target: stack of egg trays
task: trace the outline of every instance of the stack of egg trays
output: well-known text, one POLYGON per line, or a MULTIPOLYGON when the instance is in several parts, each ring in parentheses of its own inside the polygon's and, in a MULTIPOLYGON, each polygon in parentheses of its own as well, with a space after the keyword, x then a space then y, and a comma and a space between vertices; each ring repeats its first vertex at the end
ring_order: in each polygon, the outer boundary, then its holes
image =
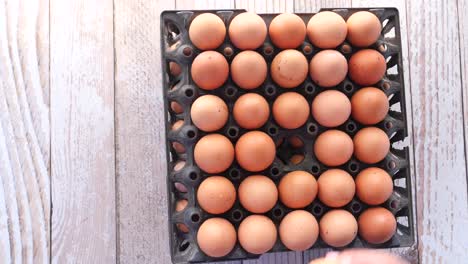
MULTIPOLYGON (((196 237, 198 228, 205 220, 213 216, 201 209, 196 200, 196 192, 199 185, 208 175, 196 166, 193 155, 194 146, 201 137, 207 134, 194 126, 190 117, 190 106, 195 99, 206 94, 213 94, 223 99, 228 106, 230 114, 227 124, 217 132, 227 136, 234 145, 240 135, 248 131, 237 125, 231 113, 236 99, 247 92, 235 85, 231 78, 220 88, 210 91, 199 89, 192 80, 190 70, 193 59, 201 52, 191 42, 188 35, 190 23, 196 15, 208 12, 218 15, 228 25, 234 16, 246 10, 199 10, 177 11, 166 11, 161 14, 161 54, 163 74, 163 95, 166 127, 168 208, 171 258, 174 263, 189 263, 257 258, 260 256, 248 253, 237 243, 231 253, 221 258, 213 258, 206 255, 198 248, 196 237), (178 77, 171 76, 168 62, 175 62, 181 66, 182 72, 178 77), (184 211, 175 212, 175 204, 180 199, 188 199, 188 204, 184 211), (178 102, 184 109, 183 113, 176 114, 171 109, 169 104, 174 101, 178 102), (182 154, 176 152, 172 147, 172 142, 178 142, 184 145, 186 152, 182 154), (185 124, 178 131, 171 131, 172 122, 183 119, 185 124), (181 159, 187 162, 181 171, 174 172, 174 164, 181 159), (177 227, 178 222, 184 224, 190 229, 188 233, 180 232, 177 227), (175 183, 182 183, 188 192, 180 192, 175 187, 175 183)), ((370 47, 382 53, 387 61, 387 74, 376 86, 381 88, 389 98, 391 109, 385 119, 376 125, 387 133, 391 142, 391 150, 383 161, 373 165, 385 170, 394 178, 394 191, 390 199, 382 205, 393 213, 397 219, 397 232, 391 240, 383 244, 371 245, 358 237, 345 248, 387 248, 412 246, 415 242, 415 227, 413 215, 412 186, 410 172, 408 146, 398 150, 393 146, 407 137, 407 126, 399 14, 396 8, 347 8, 343 9, 322 9, 336 12, 346 20, 355 12, 365 10, 374 13, 383 25, 382 33, 378 41, 370 47)), ((316 159, 313 152, 314 139, 326 129, 318 124, 310 114, 307 123, 298 129, 288 130, 278 126, 270 115, 268 122, 258 130, 266 132, 276 142, 294 135, 299 136, 304 142, 303 154, 306 158, 296 166, 287 161, 295 150, 289 147, 286 139, 277 150, 277 157, 271 166, 263 172, 255 173, 268 176, 277 184, 284 174, 296 170, 305 170, 317 177, 328 168, 316 159)), ((248 91, 258 93, 267 99, 271 107, 276 97, 285 91, 295 91, 303 95, 309 102, 324 89, 313 82, 308 75, 304 83, 293 89, 280 88, 269 75, 263 85, 256 89, 248 91)), ((232 209, 220 216, 228 220, 237 228, 242 220, 252 213, 244 209, 237 200, 232 209)), ((243 170, 235 161, 229 169, 219 174, 231 180, 237 188, 242 180, 253 173, 243 170)), ((264 57, 268 65, 281 49, 275 47, 267 35, 264 45, 255 50, 264 57)), ((292 210, 278 201, 274 208, 266 214, 278 226, 284 216, 292 210)), ((215 50, 225 56, 229 63, 241 51, 231 44, 227 35, 224 43, 215 50)), ((313 203, 305 208, 319 220, 330 209, 316 198, 313 203)), ((359 171, 371 166, 353 158, 341 167, 355 177, 359 171)), ((347 77, 336 89, 346 94, 350 98, 360 87, 347 77)), ((363 126, 350 117, 339 129, 353 137, 363 126)), ((345 208, 356 217, 369 206, 363 203, 356 196, 345 208)), ((320 49, 312 45, 307 38, 297 50, 301 51, 309 61, 320 49)), ((353 47, 346 41, 336 48, 348 59, 360 48, 353 47)), ((270 252, 289 251, 278 238, 277 242, 270 252)), ((276 14, 260 14, 268 26, 276 14)), ((314 13, 298 14, 306 25, 314 13)), ((330 248, 319 238, 312 248, 330 248)))

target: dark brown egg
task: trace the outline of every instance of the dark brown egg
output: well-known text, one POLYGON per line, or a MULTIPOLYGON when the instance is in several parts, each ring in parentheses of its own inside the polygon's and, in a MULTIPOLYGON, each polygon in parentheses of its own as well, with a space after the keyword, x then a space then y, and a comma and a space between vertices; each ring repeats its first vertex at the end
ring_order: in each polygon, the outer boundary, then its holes
POLYGON ((362 238, 366 241, 372 244, 379 244, 384 243, 388 241, 392 238, 396 231, 397 224, 394 215, 388 210, 384 208, 380 207, 376 207, 365 210, 358 218, 359 233, 362 238))
POLYGON ((352 111, 352 115, 354 119, 362 124, 369 125, 377 124, 385 118, 389 110, 389 101, 385 93, 381 90, 377 88, 371 87, 362 88, 355 93, 351 99, 352 111))
POLYGON ((357 159, 361 161, 366 163, 371 164, 379 162, 385 158, 389 151, 390 147, 390 142, 388 137, 386 133, 382 130, 378 128, 374 127, 367 127, 358 131, 353 140, 354 144, 354 153, 357 159))
POLYGON ((196 57, 192 63, 191 72, 192 78, 196 85, 203 89, 208 90, 213 90, 222 86, 227 79, 229 74, 229 66, 227 61, 223 55, 215 51, 206 51, 201 53, 196 57))
POLYGON ((371 49, 364 49, 357 52, 350 58, 349 65, 349 75, 351 79, 355 82, 360 85, 365 86, 373 85, 380 81, 384 77, 386 70, 386 63, 385 59, 382 54, 375 50, 371 49))
POLYGON ((323 11, 314 15, 309 21, 307 27, 307 34, 310 41, 316 46, 323 49, 331 49, 335 48, 339 45, 345 40, 347 33, 347 27, 346 23, 343 18, 339 15, 333 12, 329 11, 323 11))
POLYGON ((246 12, 238 15, 233 18, 229 26, 229 36, 232 43, 238 48, 244 50, 252 50, 256 49, 262 45, 267 35, 267 27, 263 19, 258 15, 254 13, 250 12, 246 12))
POLYGON ((288 13, 284 13, 275 17, 271 22, 269 28, 269 35, 274 45, 282 49, 292 49, 296 48, 303 43, 306 35, 306 27, 303 20, 295 14, 288 13))
POLYGON ((190 39, 195 46, 200 49, 203 50, 215 49, 221 45, 225 38, 226 34, 226 28, 224 23, 221 18, 214 14, 210 13, 204 13, 195 17, 191 23, 189 29, 189 35, 190 39))
POLYGON ((378 39, 381 33, 382 29, 381 23, 377 17, 373 13, 366 11, 360 11, 355 13, 348 18, 347 23, 348 33, 347 38, 352 45, 359 47, 366 47, 371 45, 375 43, 378 39))

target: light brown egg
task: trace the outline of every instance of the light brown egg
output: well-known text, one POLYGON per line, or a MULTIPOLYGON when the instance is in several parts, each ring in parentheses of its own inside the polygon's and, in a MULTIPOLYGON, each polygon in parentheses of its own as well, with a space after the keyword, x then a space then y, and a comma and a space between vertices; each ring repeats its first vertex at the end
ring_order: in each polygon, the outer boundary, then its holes
POLYGON ((194 158, 195 162, 199 168, 208 173, 214 174, 215 173, 220 173, 226 170, 232 163, 234 159, 234 148, 230 140, 224 136, 220 134, 210 134, 201 138, 196 144, 194 150, 194 158))
POLYGON ((366 47, 371 45, 375 43, 378 39, 380 35, 382 30, 382 26, 379 20, 373 13, 366 11, 359 11, 350 16, 347 21, 348 34, 347 37, 348 41, 353 45, 359 47, 366 47))
POLYGON ((173 76, 177 76, 176 77, 180 75, 182 70, 180 65, 175 62, 171 62, 173 61, 169 62, 169 66, 170 72, 173 76))
POLYGON ((303 20, 295 14, 288 13, 284 13, 276 16, 271 22, 269 28, 269 35, 274 45, 282 49, 292 49, 296 48, 303 43, 306 35, 306 27, 303 20))
POLYGON ((315 14, 309 21, 307 27, 307 34, 310 41, 316 46, 323 49, 331 49, 335 48, 339 45, 345 40, 347 33, 347 27, 346 23, 343 18, 339 15, 333 12, 329 11, 325 11, 315 14))
POLYGON ((281 241, 288 249, 296 251, 303 251, 311 247, 316 241, 318 237, 319 233, 319 227, 317 221, 313 215, 306 211, 302 210, 296 210, 287 214, 283 219, 280 224, 279 228, 279 232, 281 241))
POLYGON ((196 99, 193 103, 191 107, 191 117, 192 121, 196 127, 203 131, 208 132, 212 132, 221 129, 226 123, 228 119, 228 108, 226 104, 222 99, 217 96, 213 95, 203 95, 196 99))
POLYGON ((348 70, 348 63, 345 57, 339 52, 335 50, 323 50, 318 53, 314 56, 310 62, 310 75, 313 81, 318 85, 324 87, 333 87, 337 85, 343 81, 346 77, 348 70))
POLYGON ((324 215, 321 219, 319 224, 320 230, 320 236, 324 241, 324 242, 333 247, 343 247, 351 243, 355 238, 357 234, 358 230, 358 226, 357 222, 355 218, 352 214, 345 210, 331 210, 324 215))
POLYGON ((320 200, 326 205, 330 207, 341 207, 347 204, 351 201, 354 196, 355 192, 355 184, 353 179, 351 175, 345 171, 340 169, 329 169, 320 175, 318 181, 318 196, 320 200))
POLYGON ((367 127, 358 131, 353 140, 354 144, 354 154, 356 158, 365 163, 371 164, 379 162, 385 158, 389 151, 390 147, 390 142, 388 137, 386 133, 382 130, 378 128, 374 127, 367 127))
POLYGON ((352 115, 354 119, 362 124, 369 125, 377 124, 385 118, 389 110, 389 101, 385 93, 381 90, 377 88, 371 87, 362 88, 355 93, 351 99, 352 111, 352 115))
POLYGON ((314 99, 311 106, 311 111, 314 118, 320 125, 327 127, 335 127, 343 124, 349 117, 351 113, 351 105, 350 101, 346 95, 341 92, 334 90, 327 90, 318 94, 314 99))
POLYGON ((254 129, 259 128, 267 122, 270 112, 268 103, 261 95, 253 93, 248 93, 243 95, 238 98, 234 105, 233 112, 234 118, 239 125, 240 126, 247 129, 254 129))
POLYGON ((269 178, 265 176, 261 175, 252 175, 243 180, 239 186, 238 190, 239 196, 239 200, 242 206, 249 211, 253 213, 264 213, 272 209, 276 203, 278 198, 278 191, 274 182, 269 178))
POLYGON ((173 168, 173 170, 177 172, 178 171, 179 171, 185 166, 186 162, 184 160, 180 160, 176 162, 173 168))
POLYGON ((177 114, 179 114, 183 112, 183 108, 182 107, 178 102, 172 101, 170 105, 171 109, 177 114))
POLYGON ((232 43, 238 48, 244 50, 252 50, 256 49, 261 46, 264 42, 267 35, 267 27, 263 19, 258 15, 254 13, 250 12, 246 12, 238 15, 233 18, 229 26, 229 36, 232 43))
POLYGON ((254 254, 262 254, 270 250, 274 245, 276 241, 277 237, 277 232, 275 224, 268 217, 261 215, 250 215, 242 221, 238 229, 238 233, 239 241, 240 245, 248 252, 254 254))
POLYGON ((209 213, 214 214, 222 214, 231 209, 236 199, 236 190, 233 184, 226 178, 222 176, 213 176, 207 178, 202 182, 198 188, 197 193, 197 199, 198 203, 202 209, 209 213))
POLYGON ((347 162, 351 157, 353 153, 353 140, 345 133, 341 131, 337 130, 328 130, 319 135, 316 140, 314 146, 314 151, 315 155, 319 161, 328 166, 339 166, 347 162))
POLYGON ((197 242, 200 249, 207 255, 213 257, 221 257, 225 256, 231 252, 234 247, 236 243, 237 239, 236 231, 234 227, 230 222, 225 219, 221 218, 211 218, 202 223, 197 233, 197 242))
POLYGON ((385 171, 379 168, 375 167, 371 167, 366 169, 365 169, 358 174, 355 180, 356 186, 356 193, 360 200, 370 205, 378 205, 383 203, 389 199, 393 191, 393 182, 391 176, 385 171))
POLYGON ((209 90, 213 90, 220 87, 228 79, 229 71, 229 66, 227 61, 222 54, 215 51, 206 51, 201 53, 193 60, 191 70, 191 75, 194 82, 202 89, 209 90))
POLYGON ((396 231, 397 224, 394 215, 388 210, 384 208, 380 207, 376 207, 365 210, 358 218, 359 233, 361 237, 366 241, 372 244, 379 244, 384 243, 388 241, 392 238, 396 231))
POLYGON ((304 155, 298 154, 294 154, 296 155, 291 156, 290 161, 292 164, 296 165, 300 163, 304 160, 304 155))
MULTIPOLYGON (((185 199, 183 199, 176 202, 176 204, 175 211, 178 212, 183 211, 186 207, 188 203, 189 202, 185 199)), ((185 224, 181 223, 177 223, 176 225, 179 230, 184 233, 188 233, 189 231, 188 227, 185 224)))
POLYGON ((210 13, 204 13, 195 17, 191 23, 189 29, 189 37, 192 43, 198 48, 202 50, 206 50, 215 49, 220 46, 223 42, 225 38, 226 34, 226 27, 224 23, 221 18, 214 14, 210 13))
POLYGON ((299 136, 292 136, 288 138, 288 141, 291 146, 295 148, 300 148, 304 146, 304 142, 302 140, 299 136))
POLYGON ((308 102, 303 96, 298 93, 294 92, 287 92, 280 95, 275 101, 273 105, 273 116, 276 122, 282 127, 289 129, 295 129, 305 124, 308 118, 310 112, 308 102))
POLYGON ((351 79, 355 82, 360 85, 365 86, 373 85, 380 81, 384 77, 386 70, 386 63, 385 59, 382 54, 375 50, 371 49, 364 49, 357 52, 351 56, 349 63, 349 75, 351 79))
POLYGON ((286 205, 287 207, 296 209, 305 207, 311 203, 315 198, 317 194, 318 188, 317 182, 313 175, 305 171, 292 171, 285 175, 281 180, 278 187, 280 199, 282 203, 286 205))
POLYGON ((235 148, 236 158, 240 166, 246 170, 254 172, 262 171, 271 165, 276 155, 276 149, 274 141, 266 133, 259 131, 250 131, 241 136, 237 142, 235 148))
POLYGON ((240 88, 247 89, 253 89, 259 87, 265 81, 267 74, 267 65, 265 60, 258 52, 247 50, 249 51, 244 51, 235 56, 231 64, 231 76, 233 80, 240 88))
POLYGON ((307 76, 308 70, 308 63, 306 58, 301 52, 291 49, 281 51, 275 56, 271 64, 270 69, 271 76, 275 83, 279 85, 284 88, 293 88, 298 86, 303 83, 307 76))
MULTIPOLYGON (((178 153, 184 153, 186 150, 184 145, 178 142, 173 142, 172 145, 174 149, 178 153)), ((177 120, 172 126, 171 130, 175 131, 179 129, 183 126, 184 122, 183 120, 177 120)))

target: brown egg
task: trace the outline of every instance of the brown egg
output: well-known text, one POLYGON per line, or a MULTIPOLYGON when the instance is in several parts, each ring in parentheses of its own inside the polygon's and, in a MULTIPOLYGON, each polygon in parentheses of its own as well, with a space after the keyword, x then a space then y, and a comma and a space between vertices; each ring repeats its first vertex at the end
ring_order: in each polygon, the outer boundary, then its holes
POLYGON ((269 178, 265 176, 259 175, 254 175, 248 177, 240 183, 238 190, 239 196, 239 200, 242 206, 249 211, 253 213, 264 213, 272 209, 276 203, 278 198, 278 192, 275 183, 269 178))
POLYGON ((354 196, 355 192, 355 184, 353 179, 351 175, 345 171, 340 169, 329 169, 320 175, 318 181, 318 196, 320 200, 326 205, 332 207, 341 207, 347 204, 351 201, 354 196))
POLYGON ((213 90, 220 87, 228 79, 229 71, 229 66, 227 61, 222 54, 215 51, 206 51, 201 53, 193 60, 191 70, 191 75, 194 82, 202 89, 209 90, 213 90))
POLYGON ((268 217, 261 215, 250 215, 242 221, 238 229, 238 233, 239 241, 240 245, 248 252, 254 254, 262 254, 270 250, 274 245, 276 241, 277 237, 277 232, 275 224, 268 217))
MULTIPOLYGON (((188 203, 189 202, 185 199, 183 199, 178 201, 177 200, 175 211, 178 212, 183 211, 186 207, 188 203)), ((188 233, 189 231, 188 227, 185 224, 181 223, 177 223, 176 225, 179 230, 184 233, 188 233)))
POLYGON ((229 26, 229 36, 232 43, 238 48, 244 50, 252 50, 256 49, 261 46, 264 42, 267 35, 267 27, 263 19, 258 15, 254 13, 249 12, 245 12, 238 15, 233 18, 229 26))
POLYGON ((292 49, 296 48, 303 43, 306 35, 306 27, 303 21, 300 17, 295 14, 288 13, 284 13, 276 16, 271 22, 269 28, 269 35, 274 45, 282 49, 292 49))
POLYGON ((379 162, 385 158, 389 151, 390 147, 390 142, 388 137, 386 133, 382 130, 378 128, 374 127, 367 127, 358 131, 353 140, 354 142, 354 154, 356 158, 365 163, 371 164, 379 162))
POLYGON ((275 83, 279 85, 284 88, 293 88, 299 86, 306 79, 308 71, 308 65, 306 57, 300 52, 292 49, 282 51, 275 56, 271 64, 270 70, 271 76, 275 83))
POLYGON ((173 168, 174 171, 179 171, 185 166, 186 162, 184 160, 180 160, 176 162, 173 168))
POLYGON ((260 95, 253 93, 248 93, 243 95, 238 98, 234 105, 233 112, 234 118, 239 125, 240 126, 247 129, 254 129, 259 128, 264 125, 267 121, 270 113, 268 102, 260 95))
POLYGON ((351 243, 355 238, 357 234, 358 230, 358 226, 357 222, 355 218, 352 214, 345 210, 331 210, 324 215, 321 219, 319 224, 320 230, 320 236, 324 241, 324 242, 333 247, 343 247, 351 243))
POLYGON ((303 96, 298 93, 294 92, 287 92, 280 95, 275 101, 273 105, 273 116, 276 122, 282 127, 289 129, 295 129, 305 124, 308 118, 310 112, 308 102, 303 96))
MULTIPOLYGON (((174 149, 178 153, 184 153, 186 150, 184 145, 178 142, 173 142, 172 145, 174 149)), ((171 130, 175 131, 179 129, 183 126, 184 122, 183 120, 177 120, 172 126, 171 130)))
POLYGON ((319 233, 319 229, 317 221, 313 215, 306 211, 302 210, 296 210, 287 214, 283 219, 280 224, 279 228, 279 232, 281 241, 288 249, 296 251, 303 251, 309 248, 316 242, 319 233))
POLYGON ((314 99, 311 106, 311 111, 314 118, 320 125, 327 127, 335 127, 343 124, 349 117, 351 113, 351 105, 350 101, 346 95, 341 92, 334 90, 327 90, 318 94, 314 99))
POLYGON ((317 182, 313 175, 305 171, 292 171, 285 175, 281 180, 278 187, 280 199, 282 203, 286 205, 287 207, 296 209, 305 207, 311 203, 315 198, 317 194, 318 188, 317 182))
POLYGON ((307 34, 310 41, 316 46, 323 49, 330 49, 335 48, 339 45, 345 40, 347 33, 347 27, 346 23, 343 18, 339 15, 333 12, 329 11, 325 11, 315 14, 309 21, 307 27, 307 34))
POLYGON ((316 140, 314 146, 314 152, 317 159, 324 164, 328 166, 339 166, 347 162, 351 157, 353 153, 353 142, 351 138, 345 133, 341 131, 337 130, 328 130, 319 135, 316 140))
POLYGON ((304 143, 299 136, 292 136, 288 138, 288 141, 291 146, 295 148, 300 148, 304 146, 304 143))
POLYGON ((369 125, 377 124, 385 118, 389 110, 389 101, 385 93, 381 90, 377 88, 371 87, 362 88, 355 93, 351 99, 352 111, 352 115, 354 119, 362 124, 369 125))
POLYGON ((181 66, 175 62, 171 62, 173 61, 169 62, 169 66, 170 72, 173 76, 177 76, 176 77, 180 75, 182 70, 181 71, 181 66))
POLYGON ((267 74, 267 65, 265 59, 258 53, 254 51, 244 51, 236 55, 231 63, 231 75, 233 80, 240 88, 247 89, 253 89, 259 87, 265 81, 267 74))
POLYGON ((271 138, 266 133, 259 131, 250 131, 241 136, 237 142, 235 148, 236 157, 238 162, 240 166, 246 170, 254 172, 262 171, 271 165, 276 155, 276 149, 275 144, 271 138))
POLYGON ((205 179, 200 185, 197 192, 197 199, 198 203, 202 209, 209 213, 214 214, 222 214, 231 209, 236 199, 236 190, 233 184, 226 178, 222 176, 213 176, 205 179))
POLYGON ((294 154, 296 155, 291 156, 290 161, 292 164, 296 165, 300 163, 304 160, 304 155, 298 154, 294 154))
POLYGON ((381 23, 377 17, 373 13, 366 11, 359 11, 350 16, 347 21, 348 34, 347 37, 348 41, 353 45, 359 47, 366 47, 371 45, 375 43, 378 39, 381 33, 382 29, 381 23))
POLYGON ((230 253, 234 247, 236 243, 237 239, 236 231, 234 227, 230 222, 225 219, 221 218, 211 218, 202 223, 197 233, 197 242, 200 249, 207 255, 213 257, 222 257, 230 253))
POLYGON ((232 163, 234 159, 234 148, 230 140, 224 136, 220 134, 210 134, 201 138, 196 144, 194 150, 194 159, 197 166, 204 171, 211 174, 216 173, 220 173, 226 170, 232 163))
POLYGON ((196 127, 203 131, 208 132, 212 132, 221 129, 226 123, 228 119, 228 114, 229 110, 225 102, 220 98, 216 96, 212 95, 203 95, 196 99, 193 103, 191 107, 191 117, 192 121, 196 127))
POLYGON ((171 109, 177 114, 179 114, 183 112, 183 108, 182 107, 178 102, 172 101, 170 105, 171 109))
POLYGON ((384 77, 386 70, 386 63, 385 59, 382 54, 375 50, 371 49, 364 49, 357 52, 350 58, 349 65, 349 75, 352 80, 358 84, 364 86, 373 85, 380 81, 384 77))
POLYGON ((198 48, 202 50, 206 50, 215 49, 220 46, 223 42, 225 38, 226 34, 226 27, 224 23, 221 18, 214 14, 210 13, 204 13, 195 17, 191 23, 189 29, 189 37, 192 43, 198 48))
POLYGON ((365 210, 358 218, 359 233, 361 237, 366 241, 372 244, 379 244, 384 243, 388 241, 392 238, 396 231, 397 224, 394 215, 388 210, 384 208, 380 207, 376 207, 365 210))
POLYGON ((378 205, 383 203, 389 199, 393 191, 393 182, 391 176, 385 171, 379 168, 375 167, 371 167, 366 169, 365 169, 358 174, 355 180, 356 184, 356 193, 360 200, 370 205, 378 205))
POLYGON ((323 50, 318 53, 314 56, 310 62, 310 75, 313 81, 318 85, 324 87, 332 87, 337 85, 342 82, 345 78, 347 74, 348 70, 348 63, 345 57, 339 52, 335 50, 323 50))

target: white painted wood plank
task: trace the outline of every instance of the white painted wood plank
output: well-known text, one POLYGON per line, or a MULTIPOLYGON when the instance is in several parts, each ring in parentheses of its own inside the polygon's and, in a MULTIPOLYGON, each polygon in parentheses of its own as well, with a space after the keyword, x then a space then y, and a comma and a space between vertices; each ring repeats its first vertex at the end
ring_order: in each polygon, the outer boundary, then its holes
POLYGON ((468 223, 466 169, 464 142, 461 75, 460 68, 460 44, 456 1, 412 1, 407 3, 409 57, 412 93, 414 146, 417 189, 419 250, 421 263, 466 263, 466 253, 468 249, 468 239, 465 227, 468 223))
POLYGON ((48 79, 48 70, 44 67, 40 70, 40 61, 49 55, 37 50, 36 44, 40 42, 41 50, 48 50, 48 42, 36 41, 40 38, 48 40, 48 1, 36 1, 27 4, 19 1, 0 1, 0 79, 2 83, 0 93, 1 128, 2 164, 0 171, 4 188, 10 252, 12 261, 20 263, 49 263, 49 254, 50 192, 49 174, 47 168, 49 161, 49 135, 48 103, 43 101, 44 88, 41 83, 40 78, 48 79), (41 27, 40 33, 36 30, 41 27))
POLYGON ((50 5, 50 46, 51 158, 52 198, 53 203, 52 226, 52 263, 111 263, 116 262, 115 172, 114 141, 114 95, 113 0, 95 1, 77 0, 71 1, 51 0, 50 5))
POLYGON ((116 158, 118 225, 118 257, 120 263, 170 263, 170 258, 167 205, 166 178, 166 162, 163 101, 160 44, 160 11, 176 7, 174 1, 149 1, 115 0, 115 43, 116 65, 115 79, 116 99, 116 158))
MULTIPOLYGON (((468 10, 468 0, 459 0, 458 3, 459 34, 460 42, 460 48, 461 58, 460 66, 461 64, 462 88, 463 103, 464 113, 464 122, 465 144, 465 154, 468 150, 468 16, 467 18, 468 10)), ((468 165, 468 154, 466 157, 466 162, 468 165)))

